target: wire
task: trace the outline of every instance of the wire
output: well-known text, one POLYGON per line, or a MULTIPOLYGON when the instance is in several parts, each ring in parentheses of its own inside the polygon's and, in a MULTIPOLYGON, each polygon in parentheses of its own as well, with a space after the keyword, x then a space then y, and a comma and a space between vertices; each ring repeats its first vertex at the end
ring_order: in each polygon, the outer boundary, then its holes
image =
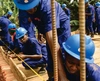
POLYGON ((26 64, 27 67, 34 73, 43 81, 47 81, 42 78, 44 77, 42 77, 32 68, 20 57, 12 50, 1 40, 0 40, 10 51, 18 57, 18 59, 19 59, 26 64))

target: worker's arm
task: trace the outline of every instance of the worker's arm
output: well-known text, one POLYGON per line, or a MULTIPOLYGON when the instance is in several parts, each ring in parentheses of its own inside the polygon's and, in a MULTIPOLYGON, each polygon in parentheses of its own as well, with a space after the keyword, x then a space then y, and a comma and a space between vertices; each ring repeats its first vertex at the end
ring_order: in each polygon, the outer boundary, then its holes
POLYGON ((40 55, 19 55, 19 57, 21 57, 23 59, 29 58, 34 59, 41 59, 42 58, 42 54, 40 55))
POLYGON ((92 15, 92 13, 86 13, 86 16, 88 16, 92 15))
POLYGON ((85 13, 87 15, 85 16, 89 16, 93 14, 94 10, 93 8, 89 8, 89 11, 85 13))
POLYGON ((17 55, 13 54, 11 55, 9 55, 9 57, 14 58, 20 57, 22 59, 30 58, 33 59, 41 59, 42 58, 42 54, 38 55, 37 54, 33 55, 29 55, 19 54, 20 55, 15 54, 17 55))
MULTIPOLYGON (((62 54, 61 53, 60 47, 58 42, 58 40, 56 41, 57 42, 57 55, 59 60, 58 60, 58 76, 59 76, 59 81, 69 81, 67 80, 66 75, 64 69, 63 61, 62 61, 62 54)), ((53 53, 52 50, 54 49, 52 47, 53 44, 52 43, 53 41, 52 41, 53 39, 52 39, 52 30, 46 33, 46 40, 47 40, 49 46, 52 54, 52 57, 55 58, 53 57, 53 53)), ((58 39, 58 38, 57 38, 58 39)))

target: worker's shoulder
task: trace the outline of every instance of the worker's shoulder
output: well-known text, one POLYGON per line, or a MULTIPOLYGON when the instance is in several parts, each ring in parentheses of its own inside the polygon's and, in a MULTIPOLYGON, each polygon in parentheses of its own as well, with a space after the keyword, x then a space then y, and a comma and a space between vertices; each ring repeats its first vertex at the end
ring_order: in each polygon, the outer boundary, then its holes
POLYGON ((1 23, 4 24, 2 23, 8 24, 6 23, 11 23, 11 22, 8 18, 2 17, 0 17, 0 23, 1 23))
POLYGON ((96 65, 98 64, 92 63, 90 64, 86 64, 86 67, 88 71, 97 72, 100 74, 100 66, 96 65))

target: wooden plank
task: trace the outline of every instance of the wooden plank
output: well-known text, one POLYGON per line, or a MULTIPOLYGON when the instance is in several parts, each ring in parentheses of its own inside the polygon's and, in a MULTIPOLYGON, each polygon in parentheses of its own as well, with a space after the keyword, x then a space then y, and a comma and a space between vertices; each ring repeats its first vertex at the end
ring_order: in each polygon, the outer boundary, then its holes
MULTIPOLYGON (((2 51, 2 56, 4 57, 4 61, 5 59, 8 64, 9 64, 14 75, 17 79, 19 81, 27 81, 31 80, 36 77, 38 77, 35 73, 30 70, 26 70, 22 65, 22 62, 20 61, 16 58, 15 59, 9 58, 11 59, 7 58, 7 55, 3 48, 1 46, 0 50, 2 51)), ((38 73, 38 72, 40 68, 41 67, 33 69, 38 73)), ((44 73, 42 74, 38 74, 42 76, 47 74, 48 73, 44 73)))
POLYGON ((10 58, 9 61, 10 66, 13 73, 17 79, 19 81, 26 81, 27 77, 25 75, 19 68, 13 60, 14 59, 10 58))
MULTIPOLYGON (((17 79, 18 77, 18 81, 20 81, 21 78, 21 81, 29 81, 37 77, 38 79, 39 77, 37 75, 30 70, 26 70, 22 65, 23 64, 18 64, 16 65, 13 59, 9 59, 14 63, 12 64, 13 63, 8 63, 12 65, 10 65, 11 67, 13 72, 16 77, 17 79), (15 65, 14 67, 12 66, 15 65), (20 79, 19 80, 19 78, 20 78, 20 79)), ((40 67, 38 68, 33 69, 37 72, 39 71, 40 67)), ((41 76, 47 75, 47 73, 42 73, 44 74, 38 74, 41 76)))
MULTIPOLYGON (((26 81, 43 81, 43 80, 42 80, 38 77, 34 77, 32 78, 32 77, 26 81)), ((43 79, 44 77, 44 81, 45 81, 48 79, 48 76, 46 72, 45 74, 40 75, 42 76, 43 79)))
POLYGON ((3 57, 3 58, 6 62, 7 63, 9 64, 7 56, 7 53, 3 50, 2 46, 0 46, 1 54, 3 57))
MULTIPOLYGON (((29 69, 27 71, 22 65, 21 63, 19 66, 18 64, 18 66, 23 73, 24 73, 27 78, 27 81, 31 80, 37 77, 38 78, 39 78, 36 74, 29 69)), ((38 73, 40 69, 40 67, 36 68, 33 69, 33 70, 38 73)), ((46 71, 45 73, 38 74, 41 76, 41 77, 48 74, 47 73, 46 71)))

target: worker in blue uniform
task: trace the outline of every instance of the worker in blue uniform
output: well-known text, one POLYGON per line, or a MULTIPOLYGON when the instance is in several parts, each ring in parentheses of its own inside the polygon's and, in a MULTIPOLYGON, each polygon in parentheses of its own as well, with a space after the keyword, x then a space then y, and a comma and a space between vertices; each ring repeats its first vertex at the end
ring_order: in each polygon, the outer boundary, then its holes
MULTIPOLYGON (((27 30, 25 28, 21 27, 19 27, 16 31, 16 39, 19 39, 23 44, 22 53, 19 54, 19 58, 20 56, 23 60, 24 58, 24 61, 32 68, 38 67, 42 67, 42 70, 45 66, 46 68, 47 59, 47 55, 46 44, 40 44, 36 38, 34 38, 28 37, 27 30)), ((28 69, 30 68, 25 64, 24 63, 24 62, 22 63, 25 68, 28 69)))
POLYGON ((10 19, 9 18, 12 16, 13 12, 12 11, 8 11, 7 14, 2 16, 2 17, 10 19))
POLYGON ((94 14, 95 10, 93 6, 90 4, 88 0, 85 0, 85 7, 86 11, 85 9, 86 21, 86 32, 88 36, 90 32, 91 33, 91 37, 95 37, 94 36, 93 24, 94 14))
POLYGON ((11 36, 12 44, 11 42, 9 46, 10 48, 10 49, 16 53, 22 52, 22 43, 17 39, 16 38, 16 25, 13 23, 12 23, 8 25, 8 30, 11 36))
POLYGON ((100 35, 100 2, 98 2, 94 5, 96 6, 95 15, 96 20, 97 30, 98 35, 100 35))
POLYGON ((19 25, 20 27, 24 27, 28 32, 27 32, 29 37, 37 37, 35 35, 36 31, 35 30, 35 26, 32 22, 28 14, 25 10, 20 10, 19 8, 19 17, 18 15, 19 21, 19 25))
MULTIPOLYGON (((28 1, 24 0, 14 0, 14 2, 17 7, 18 8, 22 10, 26 10, 30 16, 31 19, 34 24, 37 28, 39 32, 40 33, 44 35, 46 39, 47 43, 48 59, 48 63, 47 70, 49 77, 49 81, 50 81, 51 78, 52 80, 53 75, 52 77, 53 73, 53 65, 52 67, 53 63, 52 59, 53 55, 52 50, 52 44, 53 46, 52 41, 53 43, 52 34, 52 22, 51 7, 51 0, 26 0, 28 1)), ((56 22, 57 36, 58 39, 57 44, 57 50, 59 62, 58 61, 59 65, 58 69, 59 75, 59 81, 61 80, 62 81, 67 81, 65 73, 63 68, 65 68, 62 65, 63 61, 62 63, 62 58, 60 46, 62 49, 62 42, 63 42, 71 35, 70 26, 70 22, 69 18, 65 13, 63 9, 61 7, 59 3, 55 1, 56 18, 56 22)))
POLYGON ((11 38, 9 33, 8 30, 8 26, 11 22, 8 18, 0 17, 0 36, 1 40, 3 40, 1 42, 0 45, 4 45, 3 43, 4 43, 7 45, 9 45, 10 41, 11 43, 11 38), (3 41, 3 42, 2 44, 2 42, 3 41))
POLYGON ((62 4, 61 6, 69 18, 70 20, 70 12, 69 7, 68 9, 66 4, 62 4))
MULTIPOLYGON (((65 51, 65 61, 64 65, 65 67, 66 75, 69 81, 80 81, 80 67, 81 69, 80 64, 80 49, 79 51, 80 47, 80 35, 78 34, 76 34, 71 36, 63 43, 63 47, 65 51)), ((90 36, 86 36, 85 34, 85 52, 86 56, 85 54, 86 69, 86 81, 100 81, 100 75, 99 77, 100 73, 100 67, 94 63, 92 62, 94 62, 93 55, 95 51, 95 45, 90 36)))

